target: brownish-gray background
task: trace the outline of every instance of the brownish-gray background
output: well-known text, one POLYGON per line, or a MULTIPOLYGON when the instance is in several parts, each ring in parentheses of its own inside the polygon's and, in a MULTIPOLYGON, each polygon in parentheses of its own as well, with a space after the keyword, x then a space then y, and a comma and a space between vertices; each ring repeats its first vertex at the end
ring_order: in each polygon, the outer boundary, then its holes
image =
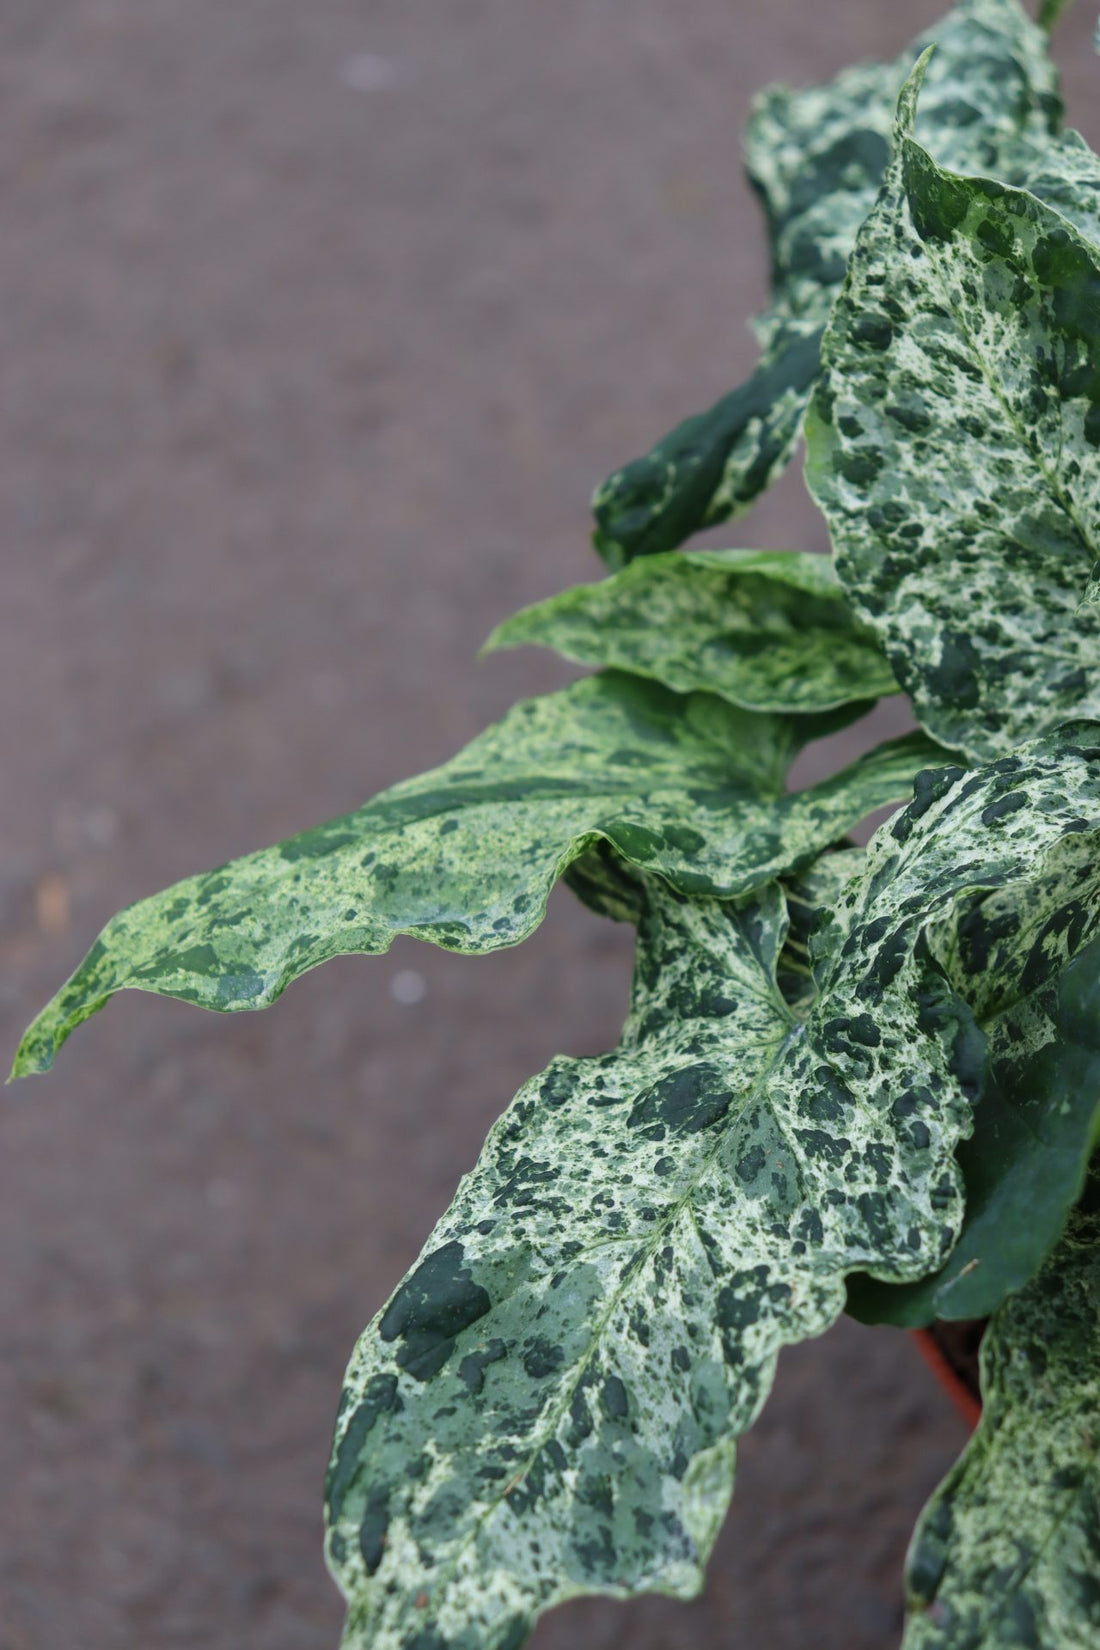
MULTIPOLYGON (((535 654, 474 663, 483 635, 508 610, 598 571, 586 541, 590 486, 680 416, 722 392, 752 361, 744 318, 763 298, 764 248, 736 154, 751 91, 770 78, 819 79, 855 55, 893 54, 939 7, 888 0, 445 0, 0 0, 0 553, 2 568, 0 899, 3 1050, 116 907, 183 875, 352 807, 375 789, 443 758, 520 693, 554 686, 567 672, 535 654)), ((412 1259, 487 1127, 519 1083, 556 1051, 592 1052, 613 1042, 627 993, 628 937, 558 897, 542 932, 520 951, 473 963, 405 944, 390 958, 329 964, 266 1016, 220 1019, 150 999, 123 999, 66 1050, 55 1076, 5 1091, 0 1119, 0 1650, 322 1650, 335 1645, 341 1612, 319 1558, 319 1491, 341 1372, 354 1337, 412 1259), (414 969, 427 989, 414 1006, 394 999, 394 975, 414 969)), ((701 1602, 575 1605, 542 1625, 540 1648, 884 1650, 895 1641, 905 1532, 963 1433, 903 1337, 846 1326, 783 1359, 774 1403, 742 1449, 739 1493, 701 1602)), ((823 538, 793 474, 730 542, 822 547, 823 538)), ((1087 130, 1099 74, 1082 6, 1059 35, 1075 117, 1087 130)))

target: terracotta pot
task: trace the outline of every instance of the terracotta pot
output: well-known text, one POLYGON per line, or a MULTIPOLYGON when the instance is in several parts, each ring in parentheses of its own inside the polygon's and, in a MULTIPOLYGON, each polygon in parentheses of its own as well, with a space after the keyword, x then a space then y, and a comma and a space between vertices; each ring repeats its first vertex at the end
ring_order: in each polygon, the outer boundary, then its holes
POLYGON ((926 1361, 971 1430, 977 1426, 982 1411, 978 1373, 978 1350, 986 1320, 951 1323, 938 1322, 929 1328, 916 1330, 912 1332, 926 1361))

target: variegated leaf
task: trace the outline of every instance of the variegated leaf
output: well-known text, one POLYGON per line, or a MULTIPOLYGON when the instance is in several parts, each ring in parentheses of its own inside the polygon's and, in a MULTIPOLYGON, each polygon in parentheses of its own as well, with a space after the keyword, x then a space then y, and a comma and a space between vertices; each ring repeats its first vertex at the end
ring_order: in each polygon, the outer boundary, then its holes
MULTIPOLYGON (((840 844, 783 882, 787 902, 789 926, 779 965, 778 977, 783 994, 800 1018, 804 1018, 818 992, 810 962, 810 942, 816 931, 839 901, 848 883, 863 871, 867 850, 851 845, 840 844)), ((824 957, 818 956, 818 973, 823 971, 824 957)))
POLYGON ((614 570, 633 558, 672 550, 699 529, 730 518, 747 508, 786 466, 793 452, 818 369, 821 334, 860 226, 873 205, 887 162, 897 89, 924 44, 935 40, 939 48, 921 107, 921 135, 946 166, 997 172, 1004 147, 1026 136, 1041 144, 1057 131, 1062 109, 1044 35, 1015 0, 964 0, 890 65, 866 65, 846 70, 827 86, 800 91, 774 87, 757 100, 746 138, 746 169, 765 206, 772 250, 773 306, 755 325, 764 353, 750 378, 707 411, 681 422, 646 455, 609 476, 594 495, 595 547, 614 570))
MULTIPOLYGON (((1100 940, 1093 939, 1053 980, 1043 973, 1025 999, 980 1021, 990 1043, 990 1079, 975 1111, 974 1134, 960 1145, 958 1159, 965 1183, 966 1215, 959 1241, 941 1271, 916 1283, 892 1286, 857 1277, 849 1280, 848 1310, 864 1322, 885 1322, 912 1327, 943 1319, 980 1319, 990 1316, 1007 1296, 1029 1281, 1061 1237, 1069 1212, 1080 1196, 1100 1123, 1100 940)), ((1083 935, 1100 922, 1097 888, 1089 886, 1082 897, 1069 886, 1061 931, 1071 955, 1083 935)), ((998 916, 979 907, 969 920, 970 942, 988 957, 989 935, 996 932, 998 916)))
POLYGON ((1056 76, 1042 33, 1015 0, 964 0, 888 64, 860 64, 846 69, 825 86, 796 91, 779 85, 757 97, 746 138, 746 167, 764 202, 772 244, 776 306, 755 324, 763 343, 770 338, 776 314, 826 321, 861 226, 875 202, 889 160, 898 89, 923 51, 934 44, 918 117, 920 137, 942 165, 956 170, 1000 172, 1001 166, 1023 146, 1039 155, 1058 133, 1063 111, 1056 76))
POLYGON ((929 1504, 916 1531, 907 1562, 909 1617, 903 1650, 1092 1650, 1100 1640, 1100 1215, 1100 1187, 1095 1180, 1060 1245, 1031 1284, 1007 1300, 991 1322, 982 1345, 983 1416, 970 1445, 929 1504))
POLYGON ((528 644, 547 646, 578 662, 624 669, 682 691, 705 689, 747 709, 787 712, 819 711, 897 691, 897 683, 872 633, 853 621, 829 558, 810 554, 729 550, 675 553, 639 559, 603 581, 570 589, 505 620, 485 643, 485 651, 528 644))
POLYGON ((825 342, 824 370, 808 428, 808 481, 830 522, 840 576, 866 622, 874 625, 923 723, 946 743, 982 759, 1073 714, 1092 715, 1100 708, 1100 609, 1080 606, 1100 544, 1100 250, 1031 193, 945 172, 911 136, 920 70, 909 81, 900 100, 897 151, 888 186, 862 232, 825 342))
POLYGON ((1054 866, 1076 873, 1100 844, 1100 730, 1089 727, 1047 738, 972 776, 956 767, 921 775, 914 803, 872 842, 863 876, 845 885, 824 949, 817 997, 801 1025, 775 985, 784 916, 775 888, 734 903, 682 899, 652 878, 629 896, 604 863, 591 870, 600 898, 638 915, 639 951, 631 1016, 618 1051, 593 1060, 557 1060, 518 1094, 407 1280, 364 1335, 350 1365, 329 1478, 329 1561, 349 1601, 348 1650, 514 1650, 541 1609, 580 1593, 695 1592, 732 1486, 734 1441, 760 1410, 781 1345, 822 1331, 842 1309, 844 1274, 861 1268, 898 1281, 935 1269, 956 1238, 963 1209, 953 1151, 966 1131, 983 1064, 983 1039, 934 958, 990 889, 1015 889, 1028 916, 1000 937, 1005 995, 1016 994, 1043 941, 1032 928, 1046 903, 1048 927, 1062 907, 1054 866))
POLYGON ((872 809, 909 795, 914 772, 939 752, 922 734, 894 741, 809 790, 786 794, 786 767, 801 744, 851 720, 852 710, 789 719, 740 711, 710 694, 679 695, 640 679, 611 672, 518 706, 446 765, 383 793, 357 811, 182 883, 124 910, 108 924, 81 966, 28 1030, 16 1058, 16 1075, 47 1069, 69 1033, 124 987, 152 991, 222 1011, 265 1007, 302 973, 337 955, 384 952, 400 932, 458 951, 481 953, 518 943, 538 925, 554 882, 588 844, 605 837, 631 862, 661 874, 687 894, 736 895, 809 861, 872 809))
POLYGON ((766 350, 749 378, 702 413, 685 418, 644 456, 616 471, 598 487, 593 497, 594 547, 613 571, 635 558, 669 551, 704 527, 739 515, 788 465, 800 432, 803 418, 819 369, 823 318, 807 322, 785 319, 776 323, 766 350))
POLYGON ((1036 140, 1031 134, 1014 142, 1004 156, 1003 181, 1016 187, 1026 189, 1069 220, 1083 236, 1094 244, 1100 244, 1100 159, 1077 131, 1066 131, 1054 139, 1036 140))

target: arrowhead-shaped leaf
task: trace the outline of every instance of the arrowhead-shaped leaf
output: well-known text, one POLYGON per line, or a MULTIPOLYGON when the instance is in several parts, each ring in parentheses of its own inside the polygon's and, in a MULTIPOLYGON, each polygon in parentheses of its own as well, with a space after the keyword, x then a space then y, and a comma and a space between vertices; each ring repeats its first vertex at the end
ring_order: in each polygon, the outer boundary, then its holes
POLYGON ((943 170, 911 136, 919 70, 901 95, 896 156, 887 188, 861 234, 824 346, 825 371, 808 428, 808 481, 830 522, 839 573, 862 617, 874 626, 922 722, 946 743, 982 759, 1072 715, 1100 710, 1100 609, 1080 606, 1100 545, 1100 250, 1036 196, 984 178, 966 179, 943 170))
POLYGON ((707 411, 681 422, 646 455, 617 471, 598 489, 594 501, 596 547, 614 570, 633 558, 672 550, 695 532, 741 513, 777 477, 792 455, 819 366, 820 337, 860 226, 874 203, 887 162, 897 89, 925 43, 939 44, 921 109, 921 135, 946 166, 998 172, 1003 149, 1027 135, 1041 143, 1058 130, 1061 106, 1044 36, 1015 0, 965 0, 892 63, 851 68, 824 87, 801 91, 776 86, 758 98, 746 139, 746 169, 765 206, 772 248, 773 307, 755 324, 764 352, 751 377, 707 411))
POLYGON ((760 1410, 781 1345, 822 1331, 843 1307, 845 1274, 862 1269, 899 1281, 936 1268, 956 1238, 963 1209, 953 1151, 968 1127, 983 1063, 983 1039, 935 960, 976 904, 1000 888, 1019 893, 1026 916, 1000 933, 1001 995, 1019 996, 1035 960, 1059 949, 1047 939, 1065 900, 1062 872, 1095 892, 1100 821, 1100 729, 1051 736, 972 776, 956 767, 922 775, 913 804, 873 840, 864 875, 847 885, 823 947, 817 997, 801 1025, 776 989, 775 969, 784 931, 781 895, 773 888, 737 903, 680 899, 656 879, 644 879, 637 900, 639 947, 632 1012, 619 1050, 595 1060, 559 1060, 519 1092, 412 1272, 361 1340, 350 1367, 329 1479, 330 1562, 349 1602, 346 1646, 498 1650, 517 1646, 542 1608, 584 1592, 695 1591, 732 1487, 734 1441, 760 1410))
POLYGON ((1032 1283, 1006 1301, 989 1325, 982 1346, 983 1416, 972 1442, 922 1515, 908 1557, 909 1622, 903 1650, 1007 1650, 1091 1650, 1100 1640, 1100 1467, 1097 1454, 1100 1428, 1100 1191, 1094 1182, 1081 1209, 1072 1216, 1065 1238, 1032 1283))
POLYGON ((784 794, 786 767, 800 745, 851 719, 852 710, 789 719, 739 711, 710 694, 679 695, 640 679, 610 672, 516 707, 445 766, 387 791, 353 813, 170 888, 119 913, 105 928, 82 965, 28 1030, 16 1058, 15 1075, 46 1070, 69 1033, 124 987, 152 991, 222 1011, 265 1007, 302 973, 337 955, 384 952, 400 932, 458 951, 480 953, 518 943, 537 926, 554 882, 588 845, 605 838, 629 861, 664 876, 684 893, 733 896, 806 863, 873 809, 908 796, 916 769, 940 758, 939 748, 920 734, 893 741, 807 792, 784 794))
POLYGON ((486 643, 486 650, 532 644, 547 646, 578 662, 626 669, 680 691, 708 690, 744 708, 784 712, 813 712, 898 691, 896 681, 871 632, 854 622, 829 558, 810 554, 744 551, 696 551, 641 558, 603 581, 571 589, 504 620, 486 643))

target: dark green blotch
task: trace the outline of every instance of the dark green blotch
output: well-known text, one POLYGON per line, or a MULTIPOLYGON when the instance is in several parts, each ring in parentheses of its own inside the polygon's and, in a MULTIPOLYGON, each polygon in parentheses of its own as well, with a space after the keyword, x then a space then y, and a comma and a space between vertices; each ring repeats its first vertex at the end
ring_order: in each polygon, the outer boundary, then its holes
POLYGON ((758 1266, 750 1277, 741 1277, 734 1283, 724 1285, 718 1294, 716 1302, 716 1320, 720 1329, 728 1331, 740 1331, 755 1323, 760 1315, 760 1287, 766 1276, 766 1269, 758 1266), (738 1285, 751 1284, 750 1292, 744 1294, 738 1285))
POLYGON ((689 1066, 663 1077, 636 1100, 627 1120, 631 1127, 641 1128, 665 1125, 675 1134, 683 1135, 699 1133, 722 1119, 728 1111, 732 1097, 718 1073, 708 1066, 689 1066))
POLYGON ((440 1632, 433 1628, 425 1628, 413 1635, 407 1642, 407 1650, 449 1650, 448 1642, 440 1632))
POLYGON ((940 661, 926 671, 928 687, 935 698, 953 709, 972 709, 978 705, 980 698, 980 657, 969 637, 963 634, 944 631, 941 641, 940 661))
POLYGON ((372 1576, 380 1565, 384 1552, 389 1520, 389 1487, 375 1486, 369 1491, 366 1507, 360 1523, 359 1544, 367 1574, 372 1576))
POLYGON ((966 216, 970 202, 971 183, 933 172, 927 160, 914 149, 908 147, 905 153, 906 188, 914 225, 921 240, 949 241, 966 216))
POLYGON ((1029 799, 1025 792, 1015 791, 1000 797, 983 809, 981 817, 983 825, 988 825, 1017 812, 1028 805, 1029 799))
POLYGON ((351 830, 334 830, 330 824, 299 835, 281 844, 278 850, 280 858, 288 863, 321 858, 357 841, 357 834, 351 830))
POLYGON ((939 1498, 932 1501, 908 1559, 906 1578, 907 1589, 912 1599, 928 1606, 934 1599, 944 1576, 952 1530, 952 1517, 950 1505, 946 1498, 939 1498))
POLYGON ((855 315, 850 328, 852 340, 858 344, 864 344, 876 350, 883 350, 889 347, 893 339, 893 328, 889 319, 884 315, 869 311, 864 311, 855 315))
POLYGON ((739 1161, 736 1166, 736 1173, 738 1177, 744 1184, 749 1185, 759 1176, 766 1164, 766 1153, 762 1145, 757 1144, 748 1151, 739 1161))
POLYGON ((629 1411, 629 1403, 625 1385, 617 1375, 611 1375, 604 1381, 600 1395, 602 1408, 607 1417, 613 1419, 625 1418, 629 1411))
POLYGON ((543 1379, 557 1372, 563 1366, 565 1355, 564 1350, 561 1346, 539 1336, 531 1342, 524 1355, 523 1362, 526 1373, 533 1379, 543 1379))
POLYGON ((465 1356, 459 1364, 458 1375, 472 1395, 477 1395, 482 1391, 484 1384, 484 1369, 504 1358, 506 1350, 504 1342, 499 1339, 493 1339, 486 1348, 477 1350, 465 1356))
POLYGON ((883 456, 873 448, 864 448, 846 451, 837 454, 835 462, 838 470, 853 487, 862 488, 868 487, 875 481, 883 466, 883 456))
POLYGON ((326 1482, 326 1497, 332 1521, 336 1521, 340 1516, 347 1492, 360 1466, 364 1444, 379 1415, 395 1409, 397 1396, 397 1377, 392 1374, 377 1374, 371 1378, 339 1444, 326 1482))
POLYGON ((915 396, 910 399, 889 404, 885 409, 886 414, 909 433, 918 435, 926 432, 933 426, 933 420, 920 398, 915 396))
POLYGON ((551 1068, 543 1078, 539 1090, 541 1098, 550 1106, 559 1106, 568 1101, 575 1091, 575 1078, 564 1070, 551 1068))
POLYGON ((428 1256, 401 1285, 381 1318, 378 1335, 387 1343, 401 1337, 405 1342, 397 1356, 398 1365, 418 1380, 428 1380, 443 1368, 454 1346, 455 1338, 489 1311, 492 1303, 486 1290, 474 1282, 465 1263, 462 1243, 452 1240, 428 1256))
POLYGON ((912 820, 921 818, 934 804, 943 798, 965 772, 960 766, 952 764, 936 769, 926 769, 919 771, 914 780, 914 796, 903 817, 912 820))

